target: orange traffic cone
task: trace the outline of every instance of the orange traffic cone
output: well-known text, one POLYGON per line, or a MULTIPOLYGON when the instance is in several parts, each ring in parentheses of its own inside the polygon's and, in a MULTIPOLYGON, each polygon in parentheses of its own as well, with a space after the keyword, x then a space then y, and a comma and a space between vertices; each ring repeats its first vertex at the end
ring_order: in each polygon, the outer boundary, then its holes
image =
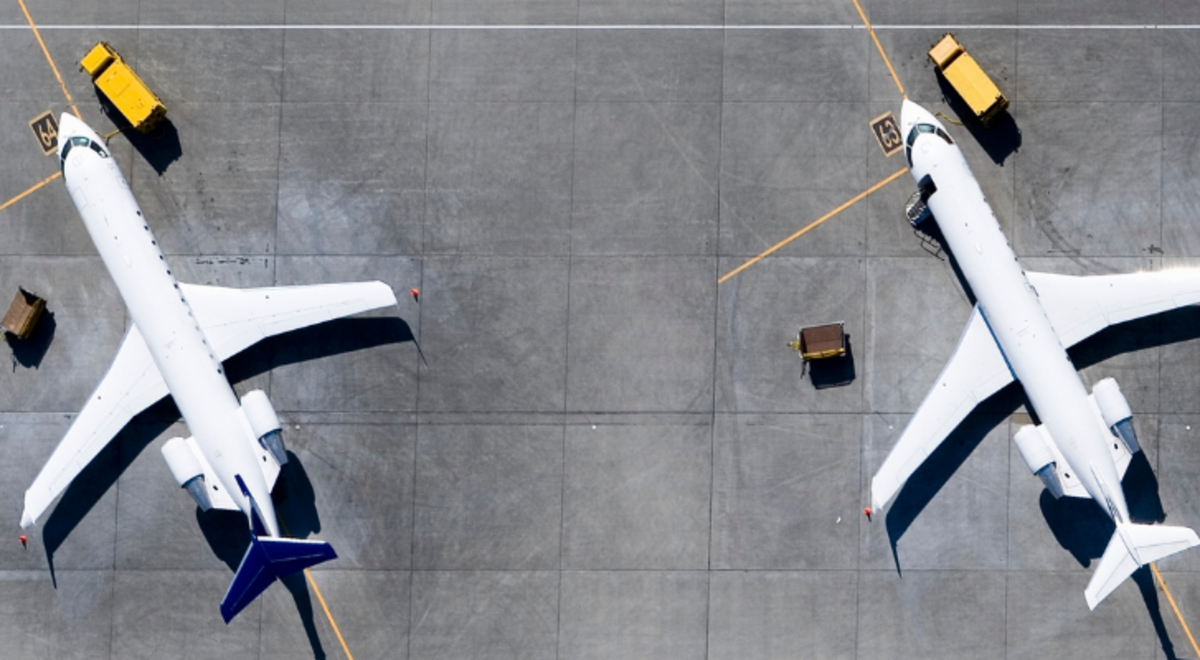
POLYGON ((22 546, 27 549, 27 537, 25 534, 21 534, 18 538, 22 546))
POLYGON ((872 520, 871 519, 872 513, 872 509, 869 507, 865 507, 863 510, 865 516, 867 517, 868 521, 872 520))
POLYGON ((414 300, 415 301, 419 302, 419 297, 420 293, 418 288, 411 288, 410 292, 414 300))

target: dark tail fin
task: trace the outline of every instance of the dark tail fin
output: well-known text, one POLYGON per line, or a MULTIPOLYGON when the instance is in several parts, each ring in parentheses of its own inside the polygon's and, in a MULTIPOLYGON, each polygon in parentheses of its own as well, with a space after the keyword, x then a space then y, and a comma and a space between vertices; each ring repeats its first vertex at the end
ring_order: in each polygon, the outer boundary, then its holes
POLYGON ((226 624, 268 587, 277 578, 289 575, 313 565, 336 558, 336 553, 326 541, 277 538, 260 538, 252 533, 251 543, 220 606, 226 624))

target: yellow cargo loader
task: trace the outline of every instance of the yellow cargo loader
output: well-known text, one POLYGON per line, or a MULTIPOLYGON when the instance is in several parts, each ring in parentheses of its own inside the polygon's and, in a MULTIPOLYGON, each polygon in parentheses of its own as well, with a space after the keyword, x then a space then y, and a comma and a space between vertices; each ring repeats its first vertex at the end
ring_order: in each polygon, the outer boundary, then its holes
POLYGON ((123 116, 133 128, 144 133, 151 131, 166 115, 166 108, 159 98, 153 93, 123 60, 119 54, 106 42, 99 42, 80 62, 82 70, 91 75, 96 86, 123 116))
POLYGON ((989 126, 996 117, 1009 106, 1008 100, 970 54, 962 46, 951 33, 947 33, 940 41, 929 50, 928 55, 946 79, 984 126, 989 126))

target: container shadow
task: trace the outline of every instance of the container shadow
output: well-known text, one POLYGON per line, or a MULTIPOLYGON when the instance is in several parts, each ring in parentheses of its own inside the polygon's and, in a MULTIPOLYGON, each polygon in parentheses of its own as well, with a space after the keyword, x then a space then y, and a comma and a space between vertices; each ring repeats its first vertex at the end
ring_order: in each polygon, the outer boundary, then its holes
POLYGON ((847 385, 855 381, 856 375, 853 347, 850 335, 845 334, 845 356, 808 361, 806 365, 813 387, 819 390, 847 385))
POLYGON ((25 339, 20 339, 10 333, 5 333, 5 339, 11 349, 14 373, 18 366, 37 369, 44 358, 53 340, 57 326, 54 313, 46 309, 42 315, 30 336, 25 339))

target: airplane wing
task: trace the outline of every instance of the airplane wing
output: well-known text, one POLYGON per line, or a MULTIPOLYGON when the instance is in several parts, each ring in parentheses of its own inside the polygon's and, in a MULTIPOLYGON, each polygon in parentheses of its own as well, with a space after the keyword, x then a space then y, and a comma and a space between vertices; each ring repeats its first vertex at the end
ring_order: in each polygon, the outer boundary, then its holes
POLYGON ((381 282, 366 282, 249 289, 235 289, 197 285, 180 285, 203 331, 213 346, 219 360, 223 361, 265 338, 341 317, 397 304, 392 288, 381 282))
MULTIPOLYGON (((194 285, 180 285, 220 360, 225 360, 264 338, 340 317, 395 304, 396 300, 391 288, 380 282, 370 282, 240 290, 194 285)), ((22 527, 33 525, 79 473, 134 416, 168 394, 168 390, 136 326, 131 325, 108 372, 26 493, 22 527)))
POLYGON ((1026 275, 1036 291, 1056 333, 1065 347, 1072 346, 1109 326, 1181 307, 1200 303, 1200 268, 1179 268, 1173 269, 1125 274, 1080 277, 1030 272, 1026 275))
POLYGON ((136 326, 131 324, 110 368, 49 459, 25 494, 25 506, 21 526, 28 527, 35 523, 71 482, 133 417, 168 394, 168 390, 136 326))
POLYGON ((920 465, 978 404, 1014 380, 1014 376, 977 305, 951 358, 875 476, 871 485, 873 509, 879 511, 894 498, 907 480, 920 465))

